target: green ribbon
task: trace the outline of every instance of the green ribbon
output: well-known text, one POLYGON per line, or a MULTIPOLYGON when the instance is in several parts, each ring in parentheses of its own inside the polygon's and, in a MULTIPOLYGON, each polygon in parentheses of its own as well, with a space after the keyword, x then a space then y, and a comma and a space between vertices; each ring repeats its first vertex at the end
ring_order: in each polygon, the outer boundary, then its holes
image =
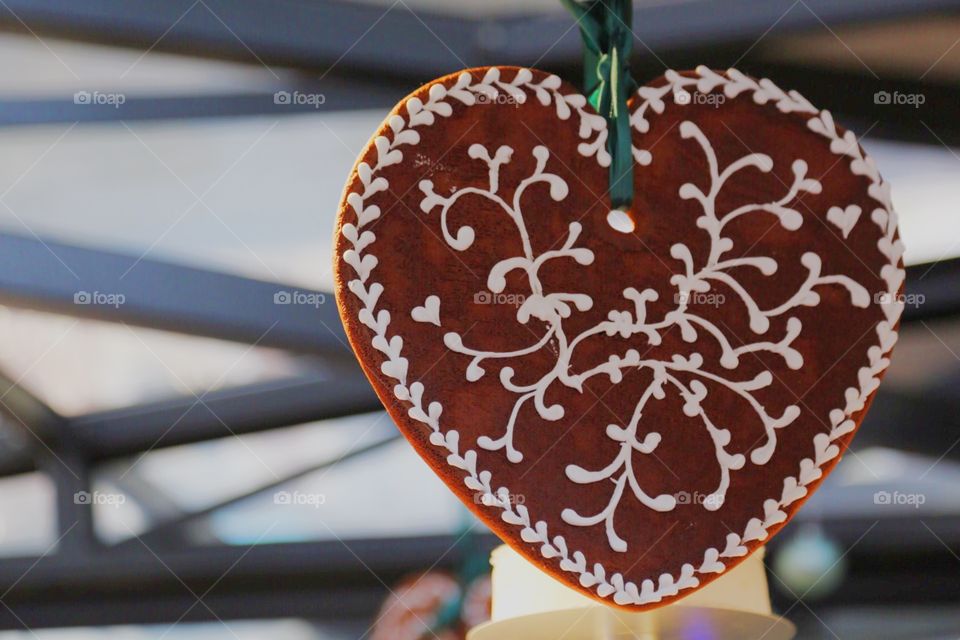
POLYGON ((628 211, 633 201, 633 168, 632 143, 627 98, 638 88, 629 71, 629 60, 632 47, 632 2, 628 0, 560 0, 578 21, 583 43, 584 89, 590 103, 607 121, 607 135, 606 146, 611 158, 609 174, 609 194, 612 207, 628 211))

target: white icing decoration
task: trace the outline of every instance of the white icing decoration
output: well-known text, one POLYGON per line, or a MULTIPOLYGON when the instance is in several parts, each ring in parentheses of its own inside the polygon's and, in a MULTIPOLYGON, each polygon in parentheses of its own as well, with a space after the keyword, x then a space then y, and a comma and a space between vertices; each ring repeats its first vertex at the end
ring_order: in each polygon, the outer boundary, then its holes
POLYGON ((491 268, 486 285, 493 293, 503 292, 508 274, 517 268, 525 273, 531 292, 517 312, 517 321, 526 325, 533 317, 547 324, 548 329, 527 348, 505 352, 494 352, 468 347, 457 332, 446 333, 444 343, 451 351, 472 357, 464 376, 471 383, 484 376, 483 361, 518 357, 539 351, 550 341, 557 354, 555 368, 533 382, 517 383, 512 367, 500 368, 500 385, 518 395, 501 436, 480 436, 476 444, 486 450, 503 452, 510 463, 522 463, 523 453, 514 446, 515 430, 522 407, 531 400, 541 419, 556 422, 566 414, 561 404, 546 405, 546 392, 556 383, 582 392, 585 380, 604 373, 616 384, 626 369, 649 369, 654 377, 636 406, 630 423, 624 428, 609 424, 606 436, 619 444, 618 454, 608 466, 594 472, 571 464, 566 471, 569 480, 581 484, 612 481, 611 498, 603 510, 587 516, 567 508, 560 515, 567 524, 585 527, 603 523, 611 549, 625 553, 628 544, 615 531, 614 517, 628 486, 634 498, 655 511, 671 511, 678 503, 673 495, 649 496, 639 485, 633 469, 633 452, 650 454, 660 441, 659 433, 649 433, 640 440, 637 435, 642 409, 651 397, 663 400, 667 384, 685 400, 684 413, 700 420, 714 445, 719 475, 717 486, 701 504, 710 511, 720 509, 730 483, 730 472, 744 468, 746 455, 727 451, 732 433, 713 423, 700 404, 709 391, 705 383, 722 386, 746 400, 763 423, 766 441, 749 452, 752 463, 762 465, 770 459, 777 445, 776 431, 791 424, 800 414, 799 406, 787 405, 779 416, 771 416, 752 393, 774 382, 769 370, 750 380, 730 380, 703 369, 703 358, 698 352, 685 359, 677 355, 670 361, 642 360, 635 349, 577 374, 569 369, 576 348, 595 335, 619 335, 624 338, 642 333, 651 345, 660 343, 660 333, 677 326, 686 342, 696 342, 701 328, 722 347, 721 366, 736 370, 742 354, 763 351, 779 355, 791 369, 800 369, 803 357, 790 345, 802 332, 799 318, 788 318, 786 335, 779 341, 758 341, 734 348, 723 330, 688 306, 692 294, 709 292, 712 280, 724 283, 739 297, 749 315, 751 328, 759 335, 768 331, 770 317, 781 315, 801 305, 814 306, 820 302, 814 288, 835 283, 849 290, 854 305, 864 307, 870 302, 866 289, 845 275, 820 276, 821 260, 815 253, 804 254, 800 262, 810 271, 804 283, 787 301, 771 309, 762 309, 729 270, 746 265, 768 276, 778 271, 778 262, 768 257, 724 258, 734 244, 723 232, 727 224, 744 215, 764 213, 774 215, 783 227, 796 231, 804 216, 787 206, 800 192, 820 193, 821 183, 806 176, 807 164, 799 159, 792 164, 794 182, 776 202, 744 205, 725 213, 717 211, 716 201, 727 181, 746 167, 771 172, 774 163, 767 155, 750 153, 722 169, 710 142, 695 124, 686 120, 679 125, 682 138, 694 140, 707 158, 711 181, 706 193, 688 182, 679 189, 680 198, 697 200, 703 211, 696 224, 710 236, 711 247, 706 264, 695 268, 691 252, 685 244, 675 244, 670 252, 686 269, 672 278, 679 304, 658 321, 647 320, 646 303, 657 298, 656 291, 624 290, 624 297, 633 303, 633 310, 610 310, 606 320, 572 338, 566 335, 562 322, 576 311, 591 310, 594 300, 582 293, 545 292, 538 271, 550 259, 571 258, 582 266, 593 263, 593 252, 575 246, 582 228, 573 222, 562 248, 534 255, 520 204, 528 186, 547 183, 551 197, 558 202, 568 194, 568 185, 558 176, 546 171, 550 152, 541 145, 532 150, 537 163, 532 175, 520 181, 509 203, 497 195, 499 168, 510 159, 513 150, 502 146, 493 157, 480 145, 471 145, 468 155, 488 164, 489 188, 464 187, 447 198, 435 193, 429 180, 419 184, 425 196, 420 208, 428 214, 439 206, 443 235, 450 246, 459 251, 467 250, 474 238, 474 229, 465 226, 451 232, 449 218, 459 198, 468 195, 483 197, 499 207, 515 224, 524 255, 507 257, 491 268))
POLYGON ((495 153, 495 155, 491 158, 486 148, 482 144, 474 143, 468 148, 468 154, 471 158, 484 160, 489 165, 489 175, 490 189, 492 193, 496 193, 499 185, 499 169, 501 165, 509 161, 513 153, 513 149, 507 146, 500 146, 495 153))
MULTIPOLYGON (((490 168, 489 189, 470 187, 460 189, 448 198, 435 194, 430 180, 421 182, 420 187, 425 196, 420 208, 428 213, 439 205, 443 236, 451 247, 460 251, 468 249, 475 234, 472 228, 464 226, 451 233, 449 226, 449 214, 456 203, 465 195, 481 196, 497 206, 515 223, 524 254, 502 260, 491 268, 486 285, 492 293, 501 293, 506 286, 506 278, 513 270, 520 270, 525 274, 530 287, 530 293, 517 310, 517 320, 524 324, 535 318, 550 324, 552 328, 530 347, 507 352, 491 352, 473 349, 465 345, 461 336, 453 332, 445 334, 444 343, 452 351, 473 357, 466 372, 466 379, 472 382, 481 378, 486 371, 479 365, 485 360, 517 357, 538 351, 553 337, 563 341, 561 319, 571 315, 573 307, 582 312, 591 309, 592 301, 588 295, 576 293, 545 293, 539 278, 539 270, 547 261, 569 257, 581 265, 590 265, 595 258, 591 250, 573 247, 583 228, 576 222, 570 223, 567 238, 561 248, 534 255, 521 209, 521 200, 528 187, 540 183, 547 184, 551 198, 558 202, 568 195, 568 185, 559 176, 544 171, 550 154, 546 147, 537 145, 532 152, 536 164, 533 174, 517 185, 510 203, 496 194, 496 170, 500 165, 486 153, 473 152, 477 145, 472 145, 470 157, 482 159, 490 168)), ((508 460, 515 463, 522 461, 524 455, 513 447, 513 432, 520 409, 531 399, 541 418, 553 421, 561 419, 565 413, 561 405, 545 405, 544 396, 551 382, 563 378, 559 362, 556 370, 535 384, 514 384, 512 368, 501 368, 500 381, 505 388, 520 395, 509 417, 504 434, 495 439, 483 435, 477 442, 480 447, 493 451, 504 449, 508 460)))
MULTIPOLYGON (((868 193, 878 204, 869 217, 883 232, 877 248, 889 261, 879 272, 887 288, 880 303, 886 318, 876 325, 878 343, 867 350, 868 365, 858 371, 858 385, 845 390, 845 405, 829 412, 830 430, 814 437, 814 457, 801 460, 798 475, 785 478, 782 493, 765 501, 762 517, 750 518, 742 535, 728 533, 722 549, 708 548, 699 567, 684 563, 676 576, 666 573, 637 585, 617 573, 608 576, 601 563, 590 564, 581 551, 569 548, 563 536, 550 536, 545 521, 535 520, 525 506, 509 501, 509 487, 495 487, 491 471, 477 468, 477 452, 461 448, 456 429, 440 430, 441 403, 426 400, 421 382, 408 382, 402 337, 388 334, 390 313, 376 307, 384 286, 370 280, 378 260, 365 250, 377 239, 364 227, 382 215, 378 207, 364 202, 389 186, 378 171, 403 160, 402 146, 420 143, 415 127, 428 126, 453 112, 450 101, 472 106, 478 95, 496 97, 502 91, 521 103, 531 92, 544 107, 554 103, 559 120, 567 120, 575 113, 580 119, 578 152, 609 166, 604 119, 583 109, 587 101, 580 94, 560 95, 561 80, 551 75, 536 83, 530 70, 519 69, 511 82, 501 80, 499 68, 491 68, 479 82, 463 72, 451 87, 432 85, 426 102, 414 97, 406 102, 407 120, 396 114, 388 122, 393 135, 375 138, 376 165, 359 164, 357 173, 362 189, 349 194, 346 201, 358 217, 356 225, 343 224, 342 233, 351 246, 342 257, 358 276, 346 286, 361 303, 358 320, 372 331, 372 346, 385 356, 380 369, 395 381, 394 396, 410 405, 409 416, 430 428, 429 443, 446 451, 448 464, 461 471, 468 489, 506 498, 495 501, 503 522, 519 528, 522 540, 539 545, 542 557, 554 560, 561 570, 576 574, 581 585, 622 605, 652 604, 699 585, 696 575, 724 571, 723 559, 746 555, 746 542, 766 539, 768 529, 786 519, 784 508, 807 495, 806 487, 823 476, 820 467, 840 455, 835 441, 855 428, 851 417, 862 409, 890 361, 886 356, 898 337, 894 329, 904 305, 897 295, 905 274, 899 263, 904 247, 896 237, 897 218, 890 203, 889 186, 881 179, 872 159, 864 155, 851 131, 840 136, 829 112, 817 110, 795 91, 783 92, 768 80, 755 81, 732 69, 725 76, 699 66, 694 78, 667 71, 665 85, 638 89, 639 103, 630 120, 641 133, 649 130, 648 112, 664 113, 666 95, 693 88, 702 93, 721 91, 730 99, 745 93, 757 104, 773 104, 780 112, 809 114, 808 128, 829 140, 831 152, 848 158, 851 172, 869 179, 868 193)), ((580 374, 558 373, 551 380, 574 388, 590 375, 603 373, 615 378, 622 366, 646 366, 653 371, 657 389, 673 385, 684 399, 687 415, 701 416, 713 437, 714 433, 700 407, 706 386, 680 383, 677 373, 695 374, 722 384, 748 399, 752 390, 771 383, 764 377, 735 383, 702 371, 694 355, 665 362, 645 362, 630 352, 580 374)), ((673 256, 687 267, 674 285, 698 292, 711 279, 722 280, 726 268, 750 265, 766 275, 776 264, 762 259, 721 260, 728 247, 722 235, 723 218, 709 209, 713 189, 738 169, 734 163, 721 172, 711 170, 712 188, 707 194, 688 186, 685 195, 698 200, 705 211, 701 218, 714 244, 708 271, 693 268, 689 250, 682 243, 674 246, 673 256)), ((868 292, 845 276, 820 275, 820 257, 808 252, 800 260, 810 274, 798 292, 777 309, 761 311, 745 291, 736 290, 749 313, 751 327, 760 335, 768 328, 765 318, 819 302, 813 287, 831 284, 846 287, 855 306, 865 307, 871 302, 868 292)), ((537 299, 517 317, 522 323, 534 316, 552 325, 542 338, 523 352, 536 351, 562 331, 562 319, 593 304, 584 294, 551 294, 540 288, 537 299)), ((656 323, 647 323, 644 305, 655 298, 655 292, 626 289, 623 296, 635 305, 631 311, 611 310, 607 320, 591 330, 609 335, 644 334, 652 345, 660 339, 656 323)), ((450 200, 433 193, 430 183, 422 183, 424 211, 443 205, 444 239, 461 252, 471 246, 473 229, 463 226, 452 236, 445 223, 450 200)), ((500 276, 514 269, 524 269, 534 289, 540 256, 533 256, 526 241, 523 255, 502 261, 500 276)), ((642 452, 652 452, 660 440, 651 432, 640 441, 626 429, 612 425, 607 436, 642 452)), ((758 343, 757 349, 779 354, 789 366, 799 365, 789 346, 801 328, 788 322, 786 336, 776 343, 758 343)), ((480 362, 494 355, 466 349, 457 333, 447 333, 444 339, 448 347, 473 356, 466 376, 483 376, 480 362)), ((763 463, 776 429, 793 420, 786 411, 780 419, 765 420, 768 442, 751 453, 753 463, 763 463)), ((558 257, 572 257, 581 265, 590 251, 573 247, 581 230, 573 223, 558 257)), ((697 321, 682 302, 670 320, 696 332, 695 324, 719 340, 717 332, 697 321)), ((781 225, 790 230, 796 219, 784 205, 789 199, 753 207, 779 217, 781 225)), ((544 381, 532 386, 512 384, 513 372, 501 373, 502 385, 522 394, 515 407, 533 397, 544 381)), ((566 195, 545 170, 545 149, 530 180, 548 183, 555 200, 566 195)), ((805 178, 806 166, 796 161, 792 190, 811 190, 816 181, 805 178)), ((497 151, 490 163, 501 157, 484 197, 497 198, 499 165, 509 161, 497 151)), ((518 203, 502 203, 501 207, 524 235, 518 203)), ((683 137, 695 139, 710 160, 711 150, 690 122, 683 137)), ((734 367, 741 352, 722 342, 723 360, 734 367)), ((751 154, 737 162, 765 170, 762 154, 751 154)), ((638 164, 649 164, 653 158, 649 150, 632 149, 638 164)), ((553 417, 564 409, 544 406, 542 396, 537 410, 553 417)), ((570 469, 574 478, 590 480, 592 471, 570 469)), ((725 439, 720 435, 714 439, 720 461, 725 439)), ((611 475, 625 466, 613 461, 611 475)), ((621 495, 630 478, 620 481, 621 495)), ((609 504, 598 521, 607 520, 609 504)), ((575 345, 566 345, 568 355, 575 345)))
POLYGON ((858 205, 850 205, 845 208, 834 206, 829 209, 827 213, 827 220, 839 228, 844 239, 847 239, 850 233, 860 218, 862 211, 858 205))
POLYGON ((650 508, 660 512, 672 510, 677 502, 675 497, 667 494, 651 497, 639 486, 633 472, 632 465, 634 451, 645 454, 652 453, 661 440, 660 434, 655 432, 648 433, 641 442, 637 437, 637 429, 644 406, 651 396, 660 399, 666 396, 662 389, 668 378, 665 369, 661 368, 654 373, 654 380, 641 397, 626 429, 613 424, 608 425, 606 432, 609 438, 620 443, 620 451, 612 463, 600 471, 589 471, 576 465, 569 465, 565 471, 569 479, 579 484, 588 484, 612 479, 615 487, 609 502, 603 510, 593 516, 585 517, 568 508, 562 511, 561 518, 569 524, 577 526, 591 526, 603 521, 609 544, 613 550, 623 552, 627 551, 627 543, 616 534, 613 522, 616 509, 627 485, 638 500, 650 508), (613 481, 613 475, 619 472, 619 476, 613 481))
POLYGON ((439 327, 441 323, 439 315, 440 303, 440 298, 435 295, 430 295, 425 300, 423 305, 416 307, 411 310, 411 316, 414 321, 433 324, 439 327))

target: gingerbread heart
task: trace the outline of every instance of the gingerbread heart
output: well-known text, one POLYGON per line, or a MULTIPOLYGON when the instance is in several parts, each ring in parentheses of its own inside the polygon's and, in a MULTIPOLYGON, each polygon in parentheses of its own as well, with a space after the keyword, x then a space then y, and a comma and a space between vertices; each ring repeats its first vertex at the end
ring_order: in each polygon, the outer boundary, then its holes
POLYGON ((417 452, 462 500, 507 543, 559 580, 599 600, 635 610, 663 604, 688 594, 734 566, 779 530, 836 464, 865 415, 896 342, 904 272, 889 188, 851 134, 796 93, 735 71, 668 72, 631 98, 635 199, 629 220, 610 213, 605 121, 569 83, 536 70, 490 67, 447 76, 422 87, 398 105, 363 152, 346 187, 336 233, 336 295, 351 344, 384 405, 417 452))

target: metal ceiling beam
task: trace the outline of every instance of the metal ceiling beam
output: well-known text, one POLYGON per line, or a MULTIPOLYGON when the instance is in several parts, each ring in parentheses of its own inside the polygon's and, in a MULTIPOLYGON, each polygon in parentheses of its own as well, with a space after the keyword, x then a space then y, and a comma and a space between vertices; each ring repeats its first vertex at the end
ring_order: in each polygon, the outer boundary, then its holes
POLYGON ((69 0, 8 0, 0 9, 0 26, 23 31, 26 23, 33 32, 162 51, 223 57, 259 64, 296 66, 326 71, 338 67, 353 72, 364 70, 385 74, 400 73, 417 76, 439 68, 462 69, 461 59, 472 65, 480 62, 476 20, 412 9, 404 2, 393 2, 383 6, 352 2, 322 1, 277 3, 267 0, 92 0, 80 3, 69 0))
MULTIPOLYGON (((391 76, 404 75, 421 81, 466 67, 488 64, 536 64, 547 68, 579 62, 580 39, 571 17, 560 9, 508 16, 477 16, 410 8, 413 3, 397 2, 379 5, 329 0, 278 3, 267 0, 96 0, 79 3, 68 0, 7 0, 0 11, 0 25, 24 31, 24 23, 38 33, 198 55, 218 56, 258 63, 391 76)), ((634 30, 641 43, 634 48, 641 58, 668 58, 671 52, 738 43, 744 51, 776 25, 777 33, 833 28, 843 23, 863 23, 958 9, 957 0, 807 0, 801 4, 790 0, 727 0, 721 9, 711 0, 690 0, 685 2, 642 4, 635 7, 634 30)))
POLYGON ((48 474, 56 489, 55 506, 60 534, 71 531, 73 535, 64 538, 59 546, 64 550, 90 550, 96 546, 92 514, 88 505, 77 499, 78 495, 90 490, 88 461, 78 443, 68 420, 60 415, 14 380, 0 373, 0 410, 8 419, 5 423, 21 432, 21 440, 24 444, 20 450, 5 449, 0 456, 0 462, 10 474, 38 469, 48 474))
MULTIPOLYGON (((182 618, 187 621, 291 617, 314 619, 369 620, 387 592, 384 585, 391 585, 405 575, 436 564, 436 569, 452 569, 462 562, 465 550, 454 535, 436 536, 243 546, 212 546, 168 551, 135 545, 126 550, 107 551, 81 556, 48 555, 42 558, 0 559, 0 587, 6 607, 0 608, 0 629, 45 627, 169 622, 182 618), (205 594, 201 605, 192 593, 205 594)), ((497 543, 495 537, 481 533, 479 543, 487 551, 497 543)))
POLYGON ((74 95, 67 95, 60 98, 28 99, 0 99, 0 127, 57 123, 110 122, 167 119, 236 117, 267 115, 280 117, 297 114, 320 113, 362 109, 388 109, 416 86, 412 83, 333 78, 327 77, 321 82, 303 83, 292 85, 278 82, 278 91, 247 93, 189 95, 147 95, 125 94, 122 104, 105 104, 77 103, 74 95), (310 97, 312 101, 296 98, 297 94, 310 97), (290 96, 289 100, 276 94, 281 91, 290 96))
POLYGON ((56 412, 45 403, 22 386, 19 380, 15 380, 0 371, 0 413, 5 414, 12 425, 18 425, 32 434, 32 438, 27 434, 26 441, 42 441, 48 443, 54 442, 61 436, 65 419, 56 412))
POLYGON ((353 374, 345 374, 333 379, 324 379, 318 376, 304 376, 213 391, 201 396, 202 402, 191 396, 84 415, 71 420, 71 429, 92 459, 99 460, 135 454, 149 449, 172 446, 381 410, 382 405, 358 367, 353 374))
MULTIPOLYGON (((313 375, 271 381, 212 391, 197 397, 187 396, 87 414, 67 419, 61 428, 73 436, 76 449, 92 462, 136 454, 149 449, 173 446, 382 410, 382 405, 359 369, 355 367, 337 372, 333 379, 313 375)), ((28 456, 0 450, 0 477, 31 471, 37 466, 28 456)))
POLYGON ((37 468, 37 462, 47 447, 55 447, 67 430, 66 420, 45 403, 4 373, 0 371, 0 412, 3 416, 2 428, 11 432, 0 445, 0 476, 30 472, 37 468))
POLYGON ((19 449, 12 449, 5 445, 0 451, 0 478, 15 475, 32 472, 37 468, 36 462, 27 454, 19 449))
POLYGON ((0 233, 0 304, 38 309, 61 314, 140 326, 328 356, 343 361, 352 361, 332 294, 315 291, 106 251, 82 248, 55 242, 0 233), (318 305, 292 303, 298 294, 301 300, 324 300, 318 305))

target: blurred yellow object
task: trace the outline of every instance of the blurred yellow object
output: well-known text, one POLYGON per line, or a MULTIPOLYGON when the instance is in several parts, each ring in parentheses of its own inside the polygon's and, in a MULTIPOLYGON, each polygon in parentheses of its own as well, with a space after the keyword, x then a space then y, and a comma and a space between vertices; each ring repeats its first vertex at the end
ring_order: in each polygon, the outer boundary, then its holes
POLYGON ((566 640, 604 640, 618 638, 631 638, 647 640, 742 640, 762 637, 766 640, 789 640, 795 636, 795 625, 772 613, 763 561, 763 550, 758 551, 721 577, 677 603, 644 612, 630 612, 603 605, 567 587, 529 563, 503 544, 491 553, 493 602, 491 621, 469 631, 468 640, 555 640, 562 637, 566 640))

